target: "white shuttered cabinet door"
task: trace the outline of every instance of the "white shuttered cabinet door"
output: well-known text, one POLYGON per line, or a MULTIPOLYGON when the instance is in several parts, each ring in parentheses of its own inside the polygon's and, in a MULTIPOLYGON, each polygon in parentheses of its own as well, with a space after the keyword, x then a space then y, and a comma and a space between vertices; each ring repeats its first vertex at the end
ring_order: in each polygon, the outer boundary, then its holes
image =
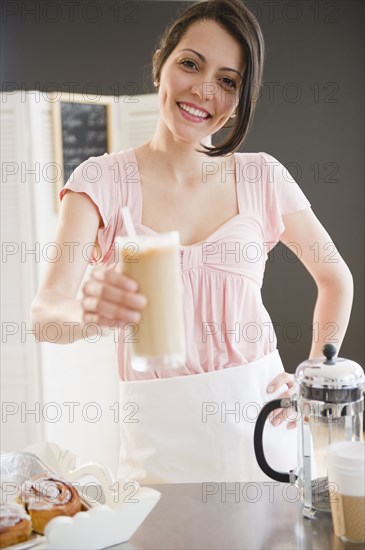
POLYGON ((40 352, 30 331, 30 322, 29 311, 37 283, 35 223, 31 179, 37 176, 32 174, 31 143, 29 116, 26 93, 21 91, 14 93, 1 93, 1 236, 2 250, 1 273, 1 327, 2 331, 1 348, 1 451, 9 451, 42 439, 44 429, 40 408, 42 397, 42 390, 40 360, 40 352))

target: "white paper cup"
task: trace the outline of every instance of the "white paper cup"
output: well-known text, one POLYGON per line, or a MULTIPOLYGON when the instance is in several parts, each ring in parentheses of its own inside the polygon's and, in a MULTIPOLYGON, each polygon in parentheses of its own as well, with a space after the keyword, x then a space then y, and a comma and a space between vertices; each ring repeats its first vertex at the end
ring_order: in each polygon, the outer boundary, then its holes
POLYGON ((142 317, 140 323, 129 323, 124 334, 126 344, 130 346, 132 367, 138 371, 158 370, 168 368, 179 368, 185 364, 185 341, 183 321, 183 310, 179 242, 179 235, 177 231, 168 233, 149 236, 139 235, 135 237, 117 238, 116 243, 119 256, 119 266, 124 274, 137 281, 139 285, 139 292, 145 295, 148 301, 146 308, 140 313, 142 317))
POLYGON ((365 442, 346 441, 330 445, 327 450, 325 460, 327 468, 330 491, 330 500, 334 531, 337 536, 346 541, 356 542, 360 543, 365 541, 365 442))

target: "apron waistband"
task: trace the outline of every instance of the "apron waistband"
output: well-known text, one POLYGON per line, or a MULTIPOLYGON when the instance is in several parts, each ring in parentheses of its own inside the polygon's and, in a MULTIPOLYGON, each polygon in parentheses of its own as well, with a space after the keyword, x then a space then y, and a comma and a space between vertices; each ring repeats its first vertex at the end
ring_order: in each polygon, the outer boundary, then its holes
POLYGON ((136 384, 141 385, 152 386, 156 384, 163 384, 167 386, 176 383, 177 380, 181 381, 185 384, 195 384, 203 381, 208 382, 211 378, 213 382, 215 377, 223 378, 228 381, 231 379, 236 381, 238 376, 242 375, 247 376, 248 370, 255 369, 265 366, 269 363, 273 366, 276 366, 283 371, 282 363, 279 352, 276 348, 274 351, 254 361, 245 364, 207 372, 195 374, 162 378, 157 378, 144 380, 128 381, 120 381, 121 385, 127 390, 130 385, 130 387, 136 384))

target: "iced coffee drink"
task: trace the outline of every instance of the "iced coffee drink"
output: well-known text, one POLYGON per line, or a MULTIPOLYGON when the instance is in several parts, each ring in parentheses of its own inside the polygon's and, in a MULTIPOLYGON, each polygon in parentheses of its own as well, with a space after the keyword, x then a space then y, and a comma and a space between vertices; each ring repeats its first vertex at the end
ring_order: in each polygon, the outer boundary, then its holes
POLYGON ((179 251, 179 235, 177 231, 153 236, 141 236, 116 239, 116 248, 119 255, 120 267, 123 273, 139 283, 139 292, 147 297, 148 303, 145 309, 141 312, 141 323, 134 323, 126 332, 126 344, 131 346, 131 358, 132 366, 135 370, 144 371, 166 368, 177 368, 185 364, 185 342, 183 326, 183 313, 181 279, 179 251))

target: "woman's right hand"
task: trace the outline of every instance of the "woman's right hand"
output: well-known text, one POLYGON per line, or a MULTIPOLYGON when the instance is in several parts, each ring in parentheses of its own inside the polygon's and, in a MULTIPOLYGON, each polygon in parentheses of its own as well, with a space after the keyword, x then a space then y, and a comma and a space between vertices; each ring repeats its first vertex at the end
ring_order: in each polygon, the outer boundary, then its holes
POLYGON ((138 283, 134 280, 116 271, 114 267, 99 267, 92 270, 90 278, 82 287, 83 295, 82 303, 83 313, 83 319, 85 323, 96 323, 102 326, 106 326, 110 327, 116 323, 138 323, 141 318, 141 312, 147 304, 147 298, 138 292, 138 283))

